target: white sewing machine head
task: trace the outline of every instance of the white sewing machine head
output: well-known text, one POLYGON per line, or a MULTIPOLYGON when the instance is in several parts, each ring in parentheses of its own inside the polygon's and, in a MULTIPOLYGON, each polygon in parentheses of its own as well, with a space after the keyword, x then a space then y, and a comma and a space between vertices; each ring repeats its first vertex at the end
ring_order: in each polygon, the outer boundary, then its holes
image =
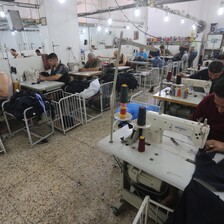
POLYGON ((211 81, 203 80, 193 79, 187 78, 183 78, 181 82, 183 82, 181 83, 189 87, 199 87, 203 88, 204 92, 207 94, 209 94, 212 83, 211 81))
MULTIPOLYGON (((145 137, 145 141, 148 143, 155 143, 157 144, 162 143, 163 133, 164 130, 166 130, 190 137, 192 141, 198 149, 199 148, 204 148, 210 128, 207 124, 207 122, 203 123, 197 122, 192 121, 164 114, 160 114, 156 112, 148 111, 147 110, 146 118, 147 122, 146 123, 150 126, 146 129, 143 129, 143 134, 145 137)), ((139 136, 139 126, 138 128, 134 127, 133 131, 134 133, 129 138, 127 142, 127 144, 132 144, 139 136)))

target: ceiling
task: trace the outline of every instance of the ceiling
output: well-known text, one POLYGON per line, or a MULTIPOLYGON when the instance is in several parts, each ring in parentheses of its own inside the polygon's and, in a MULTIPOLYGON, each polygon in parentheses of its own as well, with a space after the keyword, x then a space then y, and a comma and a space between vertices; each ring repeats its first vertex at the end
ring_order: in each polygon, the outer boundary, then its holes
MULTIPOLYGON (((6 0, 4 1, 0 0, 0 11, 2 6, 4 10, 5 11, 9 10, 7 9, 15 10, 15 8, 20 11, 21 21, 22 19, 23 27, 27 30, 38 29, 38 24, 40 23, 38 10, 39 8, 39 1, 37 0, 6 0)), ((122 0, 124 1, 119 1, 119 4, 121 4, 120 8, 118 7, 111 7, 107 6, 107 8, 97 9, 94 11, 89 11, 81 12, 79 11, 79 7, 77 7, 78 15, 80 17, 87 17, 95 14, 99 14, 114 11, 120 10, 121 7, 123 10, 128 9, 135 8, 138 4, 138 7, 158 7, 163 5, 164 4, 169 4, 194 1, 196 0, 122 0)), ((8 22, 6 18, 4 18, 0 17, 0 30, 9 30, 8 22)), ((89 4, 89 5, 93 5, 94 4, 93 0, 77 0, 77 6, 89 4)), ((97 8, 97 5, 94 5, 95 8, 97 8)), ((99 0, 100 3, 103 0, 99 0)))

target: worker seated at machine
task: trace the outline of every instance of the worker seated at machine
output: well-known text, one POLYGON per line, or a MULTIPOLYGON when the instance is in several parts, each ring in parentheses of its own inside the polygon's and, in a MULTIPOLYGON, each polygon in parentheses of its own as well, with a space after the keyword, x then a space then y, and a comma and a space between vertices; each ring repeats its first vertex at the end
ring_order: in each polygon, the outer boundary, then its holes
MULTIPOLYGON (((224 74, 223 72, 224 66, 222 61, 216 60, 218 61, 214 61, 209 64, 208 69, 205 69, 198 72, 194 74, 189 77, 191 79, 208 80, 212 80, 212 85, 210 91, 210 93, 214 92, 214 86, 217 81, 224 78, 224 74)), ((180 76, 184 78, 185 78, 188 76, 184 73, 179 73, 178 76, 180 76)))
MULTIPOLYGON (((185 223, 186 220, 192 220, 191 224, 200 223, 206 223, 209 219, 209 223, 222 223, 224 204, 223 197, 218 197, 217 193, 224 191, 224 177, 223 172, 224 162, 223 158, 224 146, 224 115, 223 117, 224 109, 224 80, 219 80, 215 86, 214 93, 207 96, 197 107, 192 120, 198 121, 196 120, 202 121, 206 119, 208 124, 210 127, 210 131, 204 148, 200 149, 196 156, 196 168, 192 180, 185 189, 182 198, 171 219, 166 223, 173 224, 185 223), (190 202, 192 198, 194 201, 190 202)), ((169 197, 169 202, 173 201, 173 196, 175 196, 175 190, 169 197)))
POLYGON ((137 61, 143 61, 143 62, 148 60, 148 57, 146 52, 144 52, 144 48, 139 48, 139 52, 136 52, 135 57, 134 55, 134 60, 137 61))
POLYGON ((54 53, 50 53, 47 58, 49 63, 51 66, 51 70, 50 74, 49 74, 45 72, 40 74, 40 75, 39 79, 42 81, 56 81, 63 82, 67 85, 70 81, 70 75, 69 75, 67 67, 58 60, 58 56, 54 53))
MULTIPOLYGON (((122 53, 121 53, 119 58, 119 62, 118 66, 129 66, 130 64, 127 60, 126 56, 122 53)), ((118 50, 115 50, 114 53, 114 57, 112 57, 112 59, 116 59, 118 54, 118 50)))
POLYGON ((167 48, 166 50, 164 45, 162 45, 158 48, 160 48, 160 55, 163 56, 172 56, 172 54, 167 48))
POLYGON ((88 55, 88 59, 86 63, 83 68, 80 68, 79 70, 80 72, 89 71, 97 71, 101 70, 101 62, 93 53, 89 53, 88 55))

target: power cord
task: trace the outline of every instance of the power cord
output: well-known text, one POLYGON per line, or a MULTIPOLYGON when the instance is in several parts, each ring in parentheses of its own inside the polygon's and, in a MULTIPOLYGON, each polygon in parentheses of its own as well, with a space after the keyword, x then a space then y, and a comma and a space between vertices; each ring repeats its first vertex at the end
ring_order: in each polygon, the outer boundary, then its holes
POLYGON ((125 14, 118 3, 117 0, 115 0, 116 3, 118 7, 126 19, 138 30, 146 35, 150 36, 151 37, 157 38, 157 37, 147 33, 146 32, 142 30, 133 23, 125 14))

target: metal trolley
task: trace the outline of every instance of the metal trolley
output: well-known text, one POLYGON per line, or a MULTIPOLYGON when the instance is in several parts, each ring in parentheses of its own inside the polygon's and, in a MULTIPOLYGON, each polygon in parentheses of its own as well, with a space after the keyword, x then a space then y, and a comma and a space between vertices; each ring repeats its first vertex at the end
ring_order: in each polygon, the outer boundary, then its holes
POLYGON ((83 119, 82 114, 81 105, 79 97, 79 94, 71 94, 60 89, 50 92, 46 93, 45 95, 52 103, 54 107, 55 114, 54 123, 54 127, 59 130, 63 132, 64 135, 67 131, 68 131, 77 126, 83 124, 83 119))
POLYGON ((149 196, 146 196, 143 201, 135 218, 132 224, 145 224, 154 223, 163 224, 166 220, 168 218, 169 214, 173 212, 173 210, 167 207, 162 205, 155 201, 151 200, 149 196), (149 218, 150 216, 150 220, 149 218))

